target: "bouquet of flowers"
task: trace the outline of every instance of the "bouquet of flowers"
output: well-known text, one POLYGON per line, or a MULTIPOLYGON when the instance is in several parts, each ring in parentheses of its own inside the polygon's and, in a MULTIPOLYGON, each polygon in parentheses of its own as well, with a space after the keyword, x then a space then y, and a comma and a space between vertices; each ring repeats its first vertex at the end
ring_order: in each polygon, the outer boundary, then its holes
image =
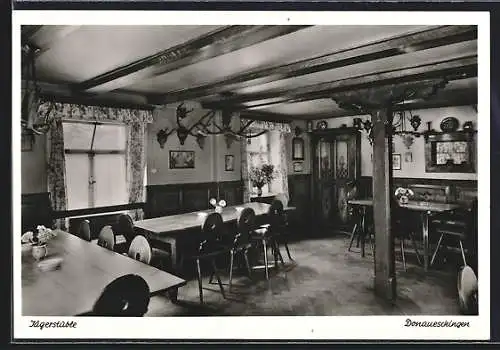
POLYGON ((395 192, 395 196, 401 204, 407 204, 410 198, 412 198, 414 195, 414 191, 408 188, 398 187, 395 192))
POLYGON ((254 186, 260 189, 266 184, 269 184, 273 180, 275 175, 274 170, 274 165, 270 164, 263 164, 260 168, 252 167, 250 171, 249 178, 253 185, 254 186))
POLYGON ((49 240, 57 235, 56 232, 49 228, 47 228, 43 225, 37 225, 37 231, 33 232, 34 231, 28 231, 23 234, 21 238, 22 243, 30 243, 33 245, 41 245, 46 244, 49 240))
POLYGON ((219 213, 223 211, 221 210, 227 205, 226 201, 222 199, 217 202, 217 201, 215 198, 211 198, 209 202, 215 209, 215 211, 219 213))

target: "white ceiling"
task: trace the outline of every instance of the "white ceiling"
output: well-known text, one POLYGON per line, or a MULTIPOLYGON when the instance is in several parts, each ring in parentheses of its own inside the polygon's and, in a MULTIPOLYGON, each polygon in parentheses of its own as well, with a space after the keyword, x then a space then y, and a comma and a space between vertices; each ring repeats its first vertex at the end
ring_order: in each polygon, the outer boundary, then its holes
MULTIPOLYGON (((167 96, 173 92, 216 82, 258 69, 274 67, 357 47, 404 34, 417 32, 436 27, 424 26, 313 26, 232 51, 224 51, 221 55, 194 63, 157 76, 126 75, 101 85, 95 89, 97 99, 110 98, 120 103, 129 98, 131 102, 146 101, 150 94, 167 96)), ((43 49, 36 60, 38 78, 45 83, 69 85, 83 82, 170 48, 181 45, 223 27, 219 26, 44 26, 30 37, 30 42, 43 49)), ((413 52, 409 51, 402 54, 314 73, 264 83, 247 84, 230 88, 231 94, 245 96, 251 94, 272 92, 282 94, 307 86, 357 77, 369 74, 406 68, 458 58, 477 55, 477 40, 470 40, 413 52)), ((339 116, 345 114, 331 99, 322 98, 303 102, 273 104, 251 109, 285 116, 315 117, 324 115, 339 116)), ((477 77, 449 82, 442 95, 452 97, 454 92, 473 94, 477 93, 477 77)), ((281 97, 270 97, 260 101, 255 100, 244 103, 241 107, 268 102, 279 102, 281 97)), ((196 99, 203 102, 220 100, 220 95, 206 95, 196 99)))

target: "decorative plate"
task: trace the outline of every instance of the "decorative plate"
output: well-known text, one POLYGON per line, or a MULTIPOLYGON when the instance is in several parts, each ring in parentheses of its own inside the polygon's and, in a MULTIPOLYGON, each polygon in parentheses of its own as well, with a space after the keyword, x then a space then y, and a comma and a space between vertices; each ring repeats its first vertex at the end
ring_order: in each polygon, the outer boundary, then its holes
POLYGON ((319 121, 317 124, 317 129, 327 129, 328 125, 326 121, 319 121))
POLYGON ((457 130, 459 126, 459 120, 453 117, 448 117, 444 119, 443 119, 440 125, 440 127, 443 132, 452 132, 457 130))

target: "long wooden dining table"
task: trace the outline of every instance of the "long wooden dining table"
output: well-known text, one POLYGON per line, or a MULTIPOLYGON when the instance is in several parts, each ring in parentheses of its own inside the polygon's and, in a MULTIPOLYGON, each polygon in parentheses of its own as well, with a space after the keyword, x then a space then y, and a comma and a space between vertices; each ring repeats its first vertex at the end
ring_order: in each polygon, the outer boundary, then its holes
POLYGON ((48 254, 42 262, 55 257, 63 259, 59 268, 45 271, 39 267, 39 262, 32 257, 30 246, 23 247, 21 276, 22 282, 22 315, 27 316, 78 316, 92 311, 94 305, 107 285, 117 278, 127 274, 135 274, 143 278, 148 285, 151 295, 167 292, 171 298, 176 298, 178 288, 184 285, 186 281, 176 276, 128 257, 101 247, 94 243, 86 241, 65 231, 56 230, 57 236, 51 239, 47 244, 48 254))
MULTIPOLYGON (((178 259, 179 255, 177 242, 179 238, 189 234, 191 229, 197 228, 201 226, 205 218, 209 213, 214 212, 214 209, 205 210, 168 216, 165 216, 137 221, 134 224, 135 228, 141 230, 144 235, 149 239, 166 243, 170 245, 171 251, 172 268, 174 272, 179 272, 178 259)), ((221 215, 224 223, 236 222, 240 211, 244 208, 252 208, 255 212, 256 216, 261 216, 268 213, 270 205, 265 203, 253 202, 230 206, 223 208, 221 215)))
MULTIPOLYGON (((434 214, 454 210, 459 208, 460 204, 417 201, 409 201, 405 204, 399 204, 400 207, 419 212, 421 213, 422 230, 422 234, 424 265, 424 270, 427 271, 429 266, 429 258, 430 254, 429 245, 429 218, 434 214)), ((367 207, 373 206, 373 199, 371 198, 363 199, 349 200, 348 204, 367 207)))

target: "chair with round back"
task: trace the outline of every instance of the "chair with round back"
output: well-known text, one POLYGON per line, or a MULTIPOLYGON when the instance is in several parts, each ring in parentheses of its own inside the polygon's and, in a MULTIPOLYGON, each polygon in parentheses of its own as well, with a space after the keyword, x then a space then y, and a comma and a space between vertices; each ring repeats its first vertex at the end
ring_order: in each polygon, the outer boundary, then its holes
POLYGON ((152 251, 148 241, 145 237, 141 235, 137 235, 132 241, 129 247, 128 252, 128 256, 134 259, 142 262, 146 264, 150 264, 152 257, 152 251))
POLYGON ((150 290, 146 281, 140 276, 132 274, 128 274, 117 278, 107 285, 94 305, 91 315, 94 316, 117 317, 141 317, 147 312, 150 298, 150 290))
POLYGON ((91 234, 90 221, 86 219, 85 219, 83 220, 82 220, 79 226, 79 229, 78 236, 83 239, 90 242, 92 239, 91 234))
POLYGON ((118 218, 116 227, 117 231, 117 234, 123 235, 126 239, 129 242, 133 242, 132 241, 136 235, 134 228, 134 224, 132 218, 127 214, 120 214, 118 218))
POLYGON ((229 289, 231 289, 232 285, 233 267, 234 259, 237 254, 241 254, 244 256, 245 262, 249 277, 251 277, 251 267, 249 261, 248 255, 248 251, 251 247, 250 236, 251 233, 255 227, 255 211, 251 208, 245 208, 240 211, 237 219, 236 234, 234 238, 233 244, 230 251, 230 264, 229 285, 229 289))
POLYGON ((102 247, 113 251, 115 246, 115 236, 112 227, 108 225, 105 225, 101 230, 98 239, 97 244, 102 247))
POLYGON ((229 249, 221 243, 221 239, 223 230, 223 221, 222 217, 219 213, 213 212, 206 216, 201 226, 201 233, 203 240, 199 245, 196 255, 193 257, 196 261, 199 292, 200 303, 203 304, 203 292, 201 268, 201 260, 208 260, 212 268, 212 274, 216 276, 223 297, 225 298, 224 290, 215 260, 219 256, 229 252, 229 249))

